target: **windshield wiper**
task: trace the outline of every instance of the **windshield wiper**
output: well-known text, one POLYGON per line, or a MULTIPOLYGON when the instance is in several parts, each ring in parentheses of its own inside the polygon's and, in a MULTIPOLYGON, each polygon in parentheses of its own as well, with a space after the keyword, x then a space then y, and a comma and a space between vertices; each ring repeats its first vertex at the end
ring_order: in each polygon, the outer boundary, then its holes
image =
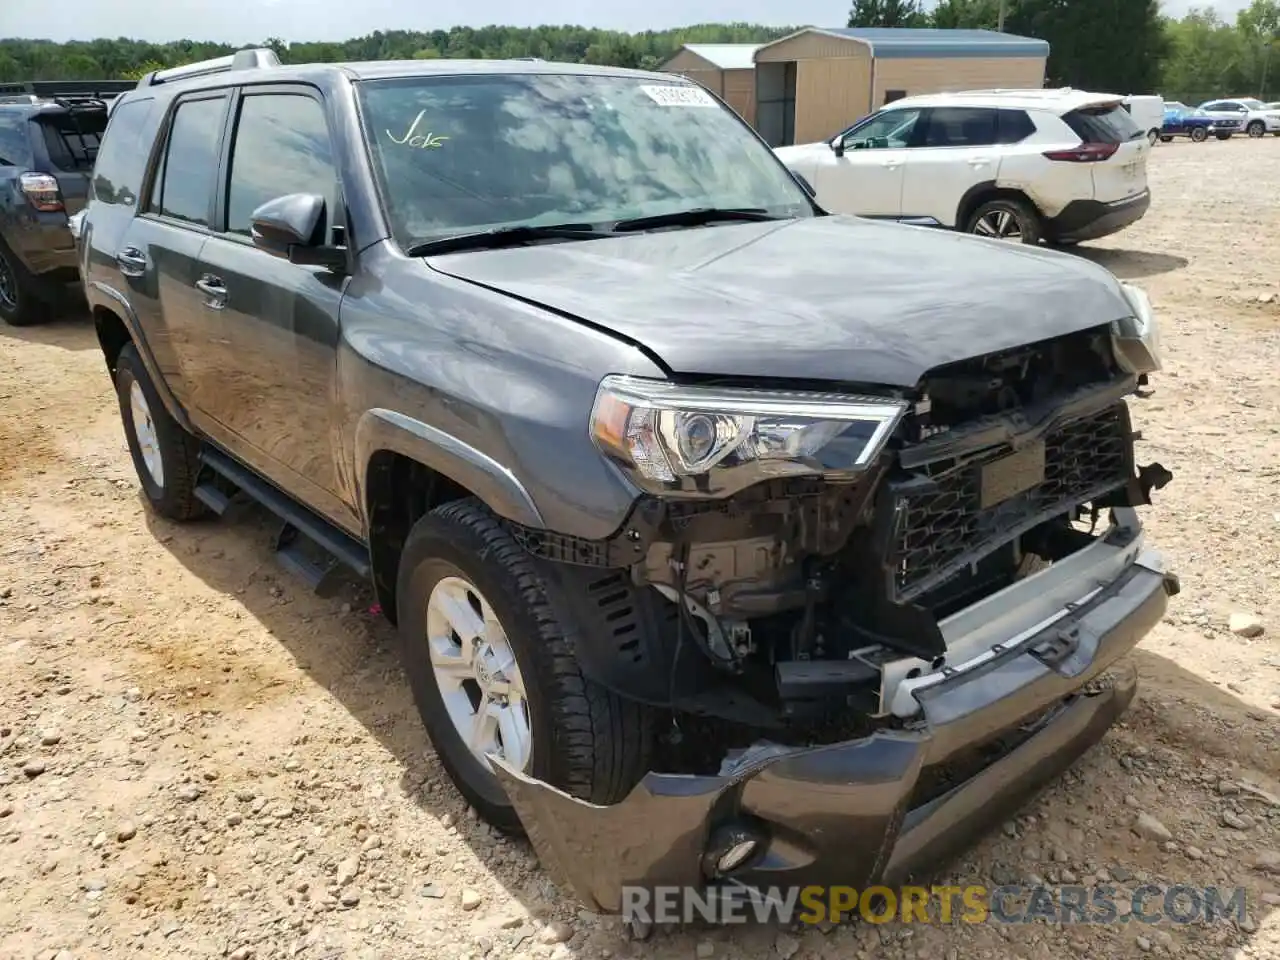
POLYGON ((576 240, 602 237, 607 235, 586 222, 542 226, 518 225, 460 234, 414 243, 405 250, 407 256, 414 257, 468 250, 493 249, 550 239, 569 239, 576 240))
POLYGON ((780 219, 761 208, 719 208, 705 207, 629 219, 625 219, 613 224, 612 230, 617 233, 671 226, 698 226, 720 221, 742 221, 753 222, 780 219))

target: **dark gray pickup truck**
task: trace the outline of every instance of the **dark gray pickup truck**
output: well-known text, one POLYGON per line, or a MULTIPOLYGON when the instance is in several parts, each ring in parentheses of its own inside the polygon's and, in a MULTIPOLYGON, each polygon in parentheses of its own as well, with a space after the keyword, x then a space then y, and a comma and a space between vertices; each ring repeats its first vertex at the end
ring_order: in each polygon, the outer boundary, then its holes
POLYGON ((545 865, 594 909, 619 911, 624 887, 683 884, 730 892, 791 883, 862 884, 930 867, 1042 786, 1100 738, 1134 696, 1135 672, 1122 658, 1162 615, 1178 583, 1145 544, 1137 511, 1170 476, 1158 464, 1138 468, 1126 398, 1159 366, 1156 328, 1146 296, 1091 263, 1053 251, 826 214, 744 121, 699 86, 670 75, 537 62, 426 62, 283 66, 266 50, 152 75, 119 99, 102 143, 81 238, 85 286, 143 491, 160 515, 186 521, 253 500, 280 516, 279 558, 322 591, 344 567, 368 578, 403 639, 404 665, 430 739, 460 792, 494 825, 527 832, 545 865))

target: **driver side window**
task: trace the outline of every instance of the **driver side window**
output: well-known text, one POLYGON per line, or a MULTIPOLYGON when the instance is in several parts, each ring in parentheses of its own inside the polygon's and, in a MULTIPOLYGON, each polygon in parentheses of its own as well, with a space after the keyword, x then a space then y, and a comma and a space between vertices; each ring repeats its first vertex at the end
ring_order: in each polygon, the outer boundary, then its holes
POLYGON ((901 149, 911 145, 921 113, 920 109, 901 109, 880 112, 844 135, 843 144, 845 150, 866 149, 901 149))

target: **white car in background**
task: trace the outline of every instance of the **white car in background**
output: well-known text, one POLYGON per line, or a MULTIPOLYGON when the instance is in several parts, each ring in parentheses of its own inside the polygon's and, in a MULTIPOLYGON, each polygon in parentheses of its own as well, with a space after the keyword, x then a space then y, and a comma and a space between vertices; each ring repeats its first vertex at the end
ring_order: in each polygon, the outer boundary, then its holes
POLYGON ((1109 235, 1140 219, 1148 209, 1147 158, 1152 148, 1146 134, 1123 106, 1124 97, 1069 89, 988 90, 932 94, 896 100, 828 140, 774 149, 784 164, 812 186, 817 202, 828 211, 940 227, 1031 244, 1046 241, 1065 245, 1109 235))
POLYGON ((1242 130, 1251 137, 1257 138, 1269 133, 1280 137, 1280 111, 1275 104, 1267 104, 1255 98, 1228 98, 1219 100, 1208 101, 1200 105, 1200 109, 1216 119, 1238 119, 1242 130))

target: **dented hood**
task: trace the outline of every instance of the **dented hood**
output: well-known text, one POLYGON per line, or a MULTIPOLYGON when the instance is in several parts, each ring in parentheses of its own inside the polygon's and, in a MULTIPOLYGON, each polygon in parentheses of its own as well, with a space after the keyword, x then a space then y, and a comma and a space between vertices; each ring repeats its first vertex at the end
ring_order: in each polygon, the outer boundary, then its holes
POLYGON ((933 367, 1113 321, 1132 312, 1115 278, 1103 268, 1065 253, 933 229, 832 216, 797 220, 731 224, 432 257, 428 262, 436 271, 521 298, 591 324, 644 347, 674 374, 805 379, 911 387, 933 367))

